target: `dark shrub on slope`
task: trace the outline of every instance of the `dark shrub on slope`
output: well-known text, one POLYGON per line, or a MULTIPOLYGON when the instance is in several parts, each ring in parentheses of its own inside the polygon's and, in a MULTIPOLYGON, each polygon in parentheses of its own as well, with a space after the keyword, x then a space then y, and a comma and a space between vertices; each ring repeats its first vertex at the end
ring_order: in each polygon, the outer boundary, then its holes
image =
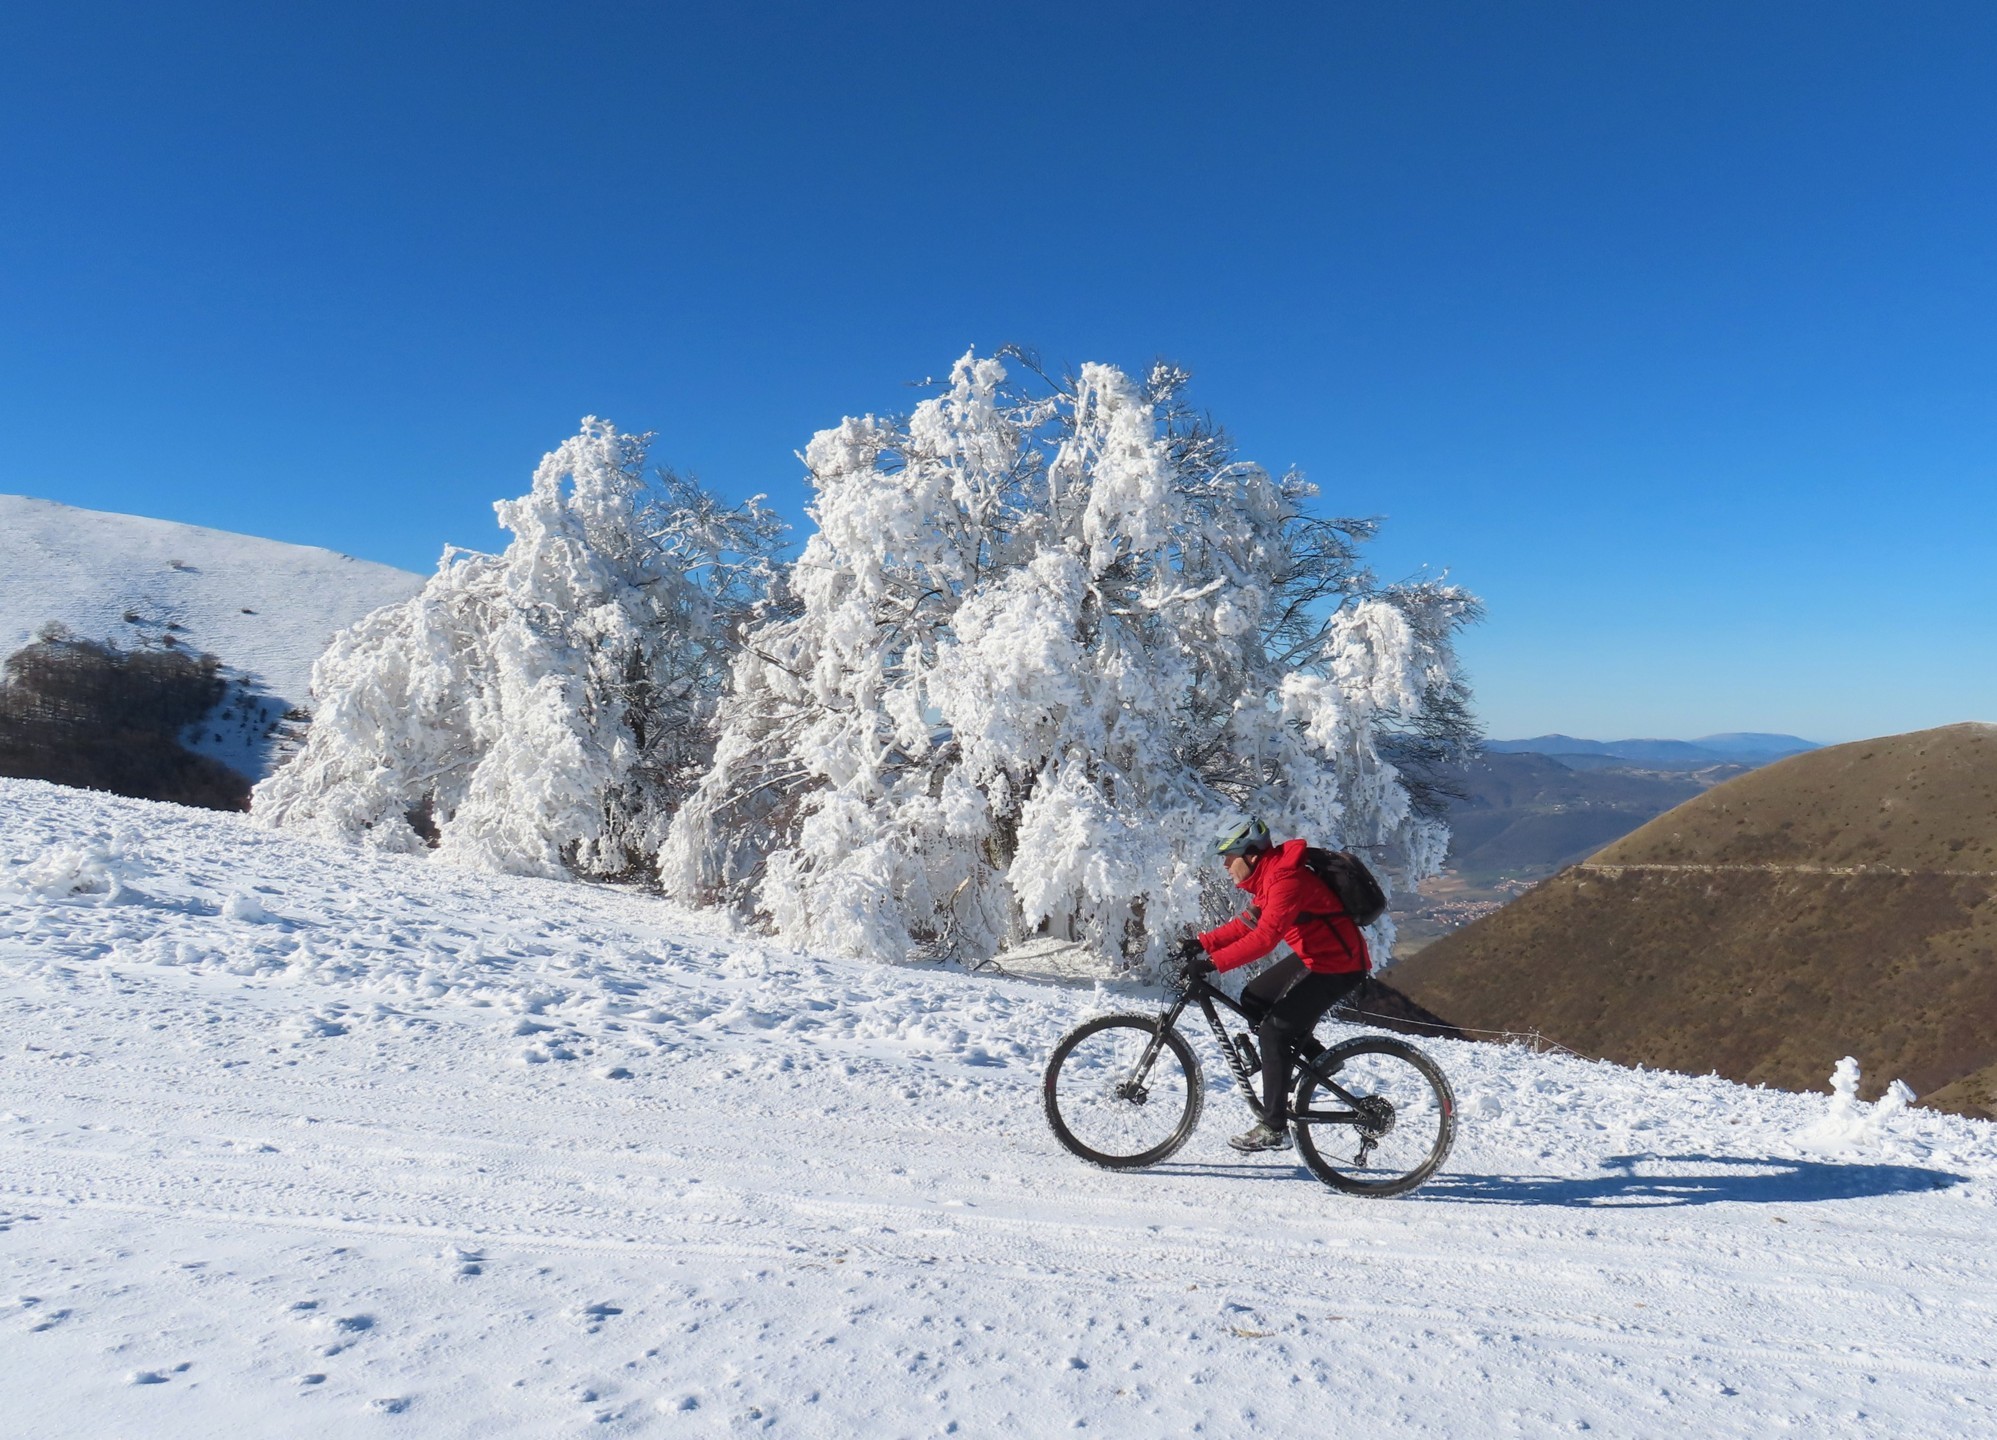
POLYGON ((222 699, 226 688, 216 658, 173 649, 128 651, 71 636, 51 627, 40 640, 8 658, 0 688, 0 774, 216 809, 247 809, 250 781, 229 767, 185 748, 179 739, 184 729, 207 716, 222 699))

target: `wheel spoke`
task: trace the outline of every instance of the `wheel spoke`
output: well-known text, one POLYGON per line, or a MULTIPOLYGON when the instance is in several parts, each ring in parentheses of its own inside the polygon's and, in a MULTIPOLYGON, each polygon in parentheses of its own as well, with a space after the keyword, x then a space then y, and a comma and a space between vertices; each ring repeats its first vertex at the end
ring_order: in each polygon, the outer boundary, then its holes
POLYGON ((1296 1134, 1305 1163, 1325 1182, 1354 1193, 1395 1194, 1415 1187, 1439 1165, 1454 1138, 1453 1101, 1445 1079, 1428 1058, 1403 1042, 1383 1037, 1366 1037, 1339 1047, 1318 1066, 1306 1070, 1298 1088, 1296 1134), (1352 1107, 1338 1118, 1312 1105, 1312 1100, 1334 1094, 1352 1107))
POLYGON ((1074 1153, 1101 1165, 1124 1166, 1154 1163, 1182 1145, 1197 1118, 1201 1093, 1198 1073, 1185 1042, 1172 1030, 1158 1043, 1157 1021, 1135 1016, 1111 1016, 1087 1023, 1061 1042, 1050 1062, 1045 1083, 1046 1110, 1058 1138, 1074 1153))

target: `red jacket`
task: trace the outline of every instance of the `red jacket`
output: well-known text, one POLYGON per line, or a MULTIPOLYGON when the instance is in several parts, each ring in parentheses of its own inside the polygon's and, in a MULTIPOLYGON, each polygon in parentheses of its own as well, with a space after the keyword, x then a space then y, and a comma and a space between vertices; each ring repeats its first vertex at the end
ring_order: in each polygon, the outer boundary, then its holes
POLYGON ((1299 837, 1260 854, 1239 887, 1256 901, 1247 912, 1198 937, 1218 971, 1233 970, 1270 954, 1280 942, 1287 943, 1309 970, 1322 973, 1370 972, 1370 957, 1364 937, 1333 892, 1303 862, 1308 843, 1299 837))

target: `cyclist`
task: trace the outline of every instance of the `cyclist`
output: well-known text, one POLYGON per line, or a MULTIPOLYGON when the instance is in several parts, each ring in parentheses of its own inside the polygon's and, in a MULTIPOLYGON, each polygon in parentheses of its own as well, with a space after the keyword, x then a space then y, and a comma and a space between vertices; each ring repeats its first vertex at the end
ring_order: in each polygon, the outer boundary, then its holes
POLYGON ((1263 1072, 1263 1118, 1248 1131, 1229 1140, 1231 1147, 1245 1153, 1288 1148, 1287 1093, 1293 1059, 1299 1050, 1307 1059, 1322 1050, 1312 1033, 1318 1020, 1359 985, 1372 968, 1366 939, 1330 888, 1304 862, 1307 841, 1297 838, 1275 846, 1267 826, 1256 816, 1238 812, 1224 820, 1215 837, 1215 849, 1238 888, 1251 894, 1254 903, 1240 916, 1184 942, 1181 952, 1187 976, 1208 971, 1229 971, 1259 960, 1284 943, 1292 951, 1247 984, 1241 996, 1242 1007, 1256 1024, 1263 1072))

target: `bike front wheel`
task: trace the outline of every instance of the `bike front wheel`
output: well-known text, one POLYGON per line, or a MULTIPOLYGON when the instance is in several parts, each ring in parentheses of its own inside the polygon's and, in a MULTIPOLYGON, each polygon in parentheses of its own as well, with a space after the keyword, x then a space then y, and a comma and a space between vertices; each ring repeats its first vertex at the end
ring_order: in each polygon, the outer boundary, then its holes
POLYGON ((1406 1193, 1427 1180, 1447 1157, 1455 1133, 1455 1099, 1445 1076, 1427 1055, 1402 1040, 1381 1036, 1361 1036, 1333 1047, 1302 1067, 1292 1106, 1292 1132, 1303 1162, 1324 1183, 1350 1194, 1384 1197, 1406 1193))
POLYGON ((1094 1164, 1111 1168, 1135 1168, 1158 1163, 1177 1151, 1194 1132, 1204 1103, 1204 1084, 1194 1053, 1175 1027, 1162 1028, 1160 1018, 1135 1014, 1113 1014, 1092 1019, 1069 1033, 1055 1047, 1044 1075, 1043 1096, 1047 1118, 1057 1139, 1068 1151, 1094 1164))

